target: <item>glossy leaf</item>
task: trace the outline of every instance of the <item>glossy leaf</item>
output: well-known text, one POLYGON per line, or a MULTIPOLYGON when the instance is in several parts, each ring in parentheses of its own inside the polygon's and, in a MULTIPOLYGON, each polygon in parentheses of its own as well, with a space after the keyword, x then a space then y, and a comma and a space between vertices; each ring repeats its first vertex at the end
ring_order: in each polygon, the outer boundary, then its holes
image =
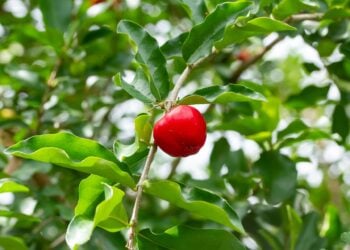
POLYGON ((161 100, 167 96, 170 88, 169 78, 166 67, 166 61, 164 56, 159 48, 156 40, 145 31, 142 27, 135 23, 127 20, 122 20, 124 21, 119 22, 117 29, 119 33, 123 33, 128 35, 135 42, 137 46, 137 54, 136 59, 142 64, 146 66, 149 71, 148 77, 150 80, 150 89, 153 95, 157 100, 161 100))
POLYGON ((27 250, 28 248, 25 244, 22 239, 16 237, 3 235, 1 236, 0 237, 0 248, 4 250, 27 250))
POLYGON ((273 14, 275 18, 281 19, 285 18, 291 15, 299 12, 308 11, 314 11, 318 9, 319 8, 318 4, 314 1, 302 0, 283 0, 278 3, 278 4, 273 10, 273 14))
POLYGON ((202 22, 205 17, 207 11, 206 5, 204 0, 181 0, 182 4, 186 11, 196 24, 202 22))
POLYGON ((350 123, 346 113, 345 107, 341 105, 336 105, 332 117, 333 120, 332 125, 332 132, 335 133, 339 134, 341 137, 343 142, 345 142, 348 135, 349 135, 350 129, 350 123))
POLYGON ((248 38, 253 36, 266 35, 273 32, 286 31, 295 31, 295 28, 283 22, 273 19, 266 17, 259 17, 248 21, 244 26, 240 26, 236 24, 231 25, 226 28, 224 34, 223 39, 215 43, 215 47, 219 48, 223 48, 229 45, 242 42, 248 38))
MULTIPOLYGON (((228 206, 227 202, 222 202, 221 200, 222 207, 216 205, 211 202, 200 200, 191 200, 184 198, 190 195, 184 196, 181 191, 180 185, 174 182, 166 180, 160 181, 146 181, 144 184, 144 191, 149 194, 159 198, 167 201, 176 206, 184 209, 196 215, 206 219, 211 220, 228 227, 239 232, 244 232, 243 228, 236 213, 228 206)), ((207 193, 207 195, 212 197, 212 199, 216 200, 219 198, 213 194, 207 193)), ((193 189, 193 192, 198 192, 200 193, 205 191, 193 189)))
POLYGON ((50 134, 34 136, 16 144, 7 149, 7 152, 15 156, 54 164, 63 167, 86 173, 98 175, 120 183, 133 188, 135 185, 133 178, 127 172, 123 170, 124 166, 116 160, 112 152, 111 152, 95 141, 78 137, 72 134, 65 132, 54 134, 50 134))
POLYGON ((73 4, 71 0, 62 0, 58 1, 54 0, 40 0, 39 3, 40 9, 43 14, 44 20, 46 26, 49 27, 57 29, 61 31, 66 31, 66 30, 68 26, 71 21, 71 13, 73 6, 73 4))
POLYGON ((7 178, 2 178, 4 179, 0 179, 0 193, 11 192, 29 192, 29 188, 12 180, 7 178))
POLYGON ((221 39, 226 25, 230 22, 233 22, 235 18, 242 14, 245 9, 250 5, 250 2, 244 1, 238 1, 236 2, 228 2, 218 5, 216 9, 206 17, 206 19, 201 23, 193 27, 188 36, 182 48, 183 58, 190 64, 196 62, 197 60, 210 54, 213 46, 214 42, 221 39))
POLYGON ((232 102, 257 102, 266 101, 266 98, 262 94, 258 93, 247 87, 240 85, 229 85, 225 86, 213 86, 197 90, 197 91, 190 95, 183 98, 180 102, 182 104, 206 104, 210 103, 221 104, 226 104, 232 102))
POLYGON ((264 190, 266 200, 272 204, 276 204, 282 202, 286 200, 296 193, 296 189, 297 179, 297 173, 295 163, 288 158, 289 157, 283 155, 278 152, 263 152, 259 160, 256 164, 257 171, 261 174, 264 190))
POLYGON ((215 249, 220 250, 229 250, 233 249, 238 250, 244 250, 245 248, 242 244, 233 234, 223 230, 213 229, 198 229, 182 226, 170 228, 163 233, 159 234, 152 233, 148 228, 139 232, 138 237, 139 250, 167 249, 185 250, 190 249, 197 249, 200 245, 200 249, 205 250, 211 250, 215 249))
POLYGON ((94 222, 88 219, 83 216, 77 216, 73 218, 73 219, 69 224, 67 229, 66 236, 66 241, 70 249, 77 250, 79 246, 89 241, 90 238, 94 229, 94 222))

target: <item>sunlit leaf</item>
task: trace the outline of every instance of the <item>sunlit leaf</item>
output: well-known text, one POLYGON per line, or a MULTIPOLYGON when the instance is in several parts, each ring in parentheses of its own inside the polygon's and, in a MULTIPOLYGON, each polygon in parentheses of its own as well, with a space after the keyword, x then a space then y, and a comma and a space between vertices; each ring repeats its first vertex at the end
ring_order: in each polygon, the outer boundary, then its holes
POLYGON ((28 187, 27 187, 12 180, 7 178, 2 178, 4 179, 0 179, 0 193, 11 192, 29 192, 29 191, 28 187))

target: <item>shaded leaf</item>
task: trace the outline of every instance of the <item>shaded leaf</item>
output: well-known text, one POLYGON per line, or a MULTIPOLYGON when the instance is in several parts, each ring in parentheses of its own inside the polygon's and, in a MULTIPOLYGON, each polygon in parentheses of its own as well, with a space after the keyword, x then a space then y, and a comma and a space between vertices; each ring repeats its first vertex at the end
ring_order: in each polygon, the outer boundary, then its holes
POLYGON ((245 9, 250 5, 250 2, 244 1, 239 1, 235 2, 228 2, 218 5, 216 9, 206 17, 206 19, 201 23, 193 27, 183 45, 182 50, 183 56, 186 61, 191 64, 197 61, 197 60, 210 54, 213 46, 214 42, 222 38, 225 27, 229 22, 233 22, 236 17, 242 14, 245 9))
POLYGON ((43 14, 45 25, 48 27, 54 28, 59 30, 63 32, 66 31, 67 28, 71 20, 71 13, 73 6, 73 2, 70 0, 59 0, 61 1, 53 0, 40 0, 39 3, 40 9, 43 14))
POLYGON ((159 48, 156 40, 145 31, 142 27, 135 23, 127 20, 123 20, 118 23, 117 32, 127 34, 137 45, 137 55, 136 59, 142 64, 146 66, 149 71, 148 76, 150 80, 150 89, 153 95, 157 100, 161 100, 167 96, 169 91, 170 86, 169 77, 166 68, 166 61, 164 56, 159 48))
POLYGON ((40 222, 40 219, 36 217, 29 215, 12 211, 2 210, 0 210, 0 217, 15 218, 20 221, 31 222, 40 222))
POLYGON ((332 117, 332 132, 335 133, 339 134, 341 137, 343 142, 345 142, 350 130, 350 123, 346 113, 345 107, 341 105, 336 105, 332 117))
POLYGON ((286 212, 288 223, 290 243, 290 249, 295 249, 296 242, 300 233, 302 226, 302 221, 300 217, 294 209, 289 205, 287 205, 286 208, 286 212))
POLYGON ((7 149, 7 152, 19 157, 45 162, 51 163, 59 166, 68 168, 86 173, 98 175, 120 183, 130 187, 134 187, 135 183, 132 177, 123 169, 127 170, 123 165, 116 160, 112 152, 111 152, 95 141, 78 137, 72 134, 65 132, 61 132, 56 134, 50 134, 34 136, 29 138, 14 145, 7 149))
POLYGON ((269 152, 264 152, 256 163, 255 165, 258 171, 261 175, 264 189, 265 197, 268 202, 272 204, 276 204, 284 201, 291 197, 296 192, 297 174, 295 163, 288 158, 289 157, 283 155, 278 152, 271 151, 269 152))
POLYGON ((139 250, 167 249, 185 250, 192 249, 198 249, 199 245, 201 250, 214 250, 212 249, 221 250, 244 250, 245 248, 242 244, 233 234, 223 230, 213 229, 196 229, 188 227, 183 226, 179 226, 170 228, 161 234, 157 234, 153 233, 148 229, 143 230, 139 232, 138 237, 139 250))
POLYGON ((182 104, 206 104, 211 103, 222 104, 226 104, 232 102, 257 102, 266 101, 266 98, 262 94, 258 93, 247 87, 240 85, 233 85, 221 86, 213 86, 204 88, 198 90, 192 94, 183 98, 180 102, 182 104))
POLYGON ((286 127, 286 128, 278 132, 277 136, 278 140, 280 140, 285 137, 293 134, 300 133, 309 128, 302 120, 298 119, 297 119, 293 121, 286 127))
POLYGON ((309 130, 304 130, 301 134, 295 137, 287 138, 281 141, 279 145, 279 148, 287 147, 300 142, 309 140, 314 141, 324 139, 331 139, 331 135, 328 133, 322 130, 318 129, 307 129, 309 130))
POLYGON ((187 32, 183 33, 182 33, 178 36, 172 39, 168 40, 165 44, 161 46, 161 50, 164 55, 168 58, 177 57, 182 57, 182 49, 181 51, 182 46, 186 39, 189 33, 187 32))
POLYGON ((325 100, 327 99, 327 95, 329 90, 329 86, 321 87, 313 86, 309 86, 305 88, 299 93, 291 96, 287 99, 286 104, 291 107, 297 109, 301 109, 315 105, 320 101, 325 100))
POLYGON ((305 11, 314 11, 318 9, 319 7, 316 1, 300 0, 282 0, 274 7, 273 12, 274 17, 281 19, 285 18, 293 14, 305 11))
MULTIPOLYGON (((198 216, 202 217, 206 219, 211 220, 228 227, 239 232, 243 232, 244 231, 240 221, 236 213, 229 206, 226 202, 222 202, 222 207, 212 204, 215 202, 209 202, 201 200, 189 200, 184 198, 184 196, 181 191, 180 185, 174 182, 166 180, 160 181, 146 181, 144 184, 144 191, 149 194, 155 196, 159 198, 167 201, 174 205, 184 209, 198 216)), ((203 193, 215 200, 219 199, 216 195, 197 189, 193 188, 192 191, 198 194, 203 194, 200 196, 204 197, 203 193)))
POLYGON ((236 43, 240 43, 248 38, 253 36, 266 35, 273 32, 284 31, 295 31, 295 28, 283 22, 273 19, 266 17, 259 17, 248 21, 244 26, 239 26, 235 24, 226 27, 223 39, 215 43, 215 47, 219 48, 223 48, 229 45, 236 43))
POLYGON ((208 11, 204 0, 181 0, 180 2, 184 3, 182 5, 185 9, 186 11, 189 15, 193 19, 195 23, 198 23, 202 21, 205 17, 205 16, 208 11))

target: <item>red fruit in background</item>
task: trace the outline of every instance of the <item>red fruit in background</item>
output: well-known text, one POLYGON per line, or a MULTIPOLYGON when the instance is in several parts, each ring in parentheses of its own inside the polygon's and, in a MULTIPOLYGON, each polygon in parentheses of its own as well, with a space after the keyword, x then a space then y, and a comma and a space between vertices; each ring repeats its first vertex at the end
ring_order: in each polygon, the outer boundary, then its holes
POLYGON ((203 117, 199 111, 193 107, 184 105, 180 105, 173 108, 160 119, 155 125, 153 131, 153 136, 156 144, 166 153, 174 157, 185 157, 197 153, 204 144, 206 139, 206 123, 203 117))
POLYGON ((90 4, 93 5, 107 1, 105 0, 90 0, 90 4))
POLYGON ((248 61, 251 57, 251 55, 249 51, 245 49, 244 49, 240 51, 239 52, 236 56, 236 59, 244 62, 248 61))

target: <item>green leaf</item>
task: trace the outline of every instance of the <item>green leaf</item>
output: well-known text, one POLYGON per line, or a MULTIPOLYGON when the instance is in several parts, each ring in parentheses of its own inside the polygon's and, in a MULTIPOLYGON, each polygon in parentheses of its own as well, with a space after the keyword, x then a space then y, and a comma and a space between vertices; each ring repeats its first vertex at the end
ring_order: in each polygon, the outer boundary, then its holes
POLYGON ((299 93, 291 96, 287 99, 286 104, 290 107, 300 110, 304 108, 309 107, 315 105, 320 101, 325 100, 327 100, 327 95, 330 87, 329 86, 321 87, 313 86, 309 86, 305 88, 299 93))
POLYGON ((323 222, 321 227, 320 234, 323 237, 327 238, 328 242, 326 243, 329 245, 333 245, 337 242, 341 235, 342 229, 342 224, 338 209, 338 208, 331 204, 327 206, 327 207, 323 222))
POLYGON ((312 141, 316 141, 322 139, 331 139, 331 135, 329 133, 319 129, 310 129, 302 131, 302 133, 296 137, 287 138, 281 141, 278 147, 279 148, 287 147, 300 142, 309 140, 312 141))
POLYGON ((183 32, 185 33, 182 33, 178 36, 172 39, 168 40, 165 44, 161 46, 161 50, 163 54, 164 54, 166 58, 181 57, 182 57, 182 49, 181 51, 182 46, 186 39, 189 33, 187 32, 183 32))
POLYGON ((129 94, 133 97, 145 103, 151 104, 152 103, 156 101, 156 100, 151 92, 148 80, 146 75, 142 68, 138 68, 135 76, 131 83, 129 83, 124 80, 119 73, 114 76, 114 81, 117 86, 119 86, 129 94))
POLYGON ((163 233, 159 234, 152 233, 148 228, 139 232, 137 240, 138 240, 138 245, 140 250, 167 249, 185 250, 192 249, 198 249, 200 245, 200 250, 233 250, 244 250, 245 248, 239 240, 231 233, 223 230, 213 229, 198 229, 182 226, 179 226, 170 228, 163 233))
POLYGON ((237 215, 228 204, 217 196, 213 194, 197 188, 192 188, 191 191, 187 190, 188 192, 192 192, 191 194, 187 194, 185 197, 192 197, 194 193, 198 194, 202 197, 206 196, 211 198, 211 202, 200 200, 193 200, 185 199, 184 196, 181 192, 180 184, 171 181, 165 180, 161 180, 159 181, 146 181, 144 184, 144 191, 149 194, 155 196, 159 198, 167 201, 176 206, 184 209, 188 211, 197 216, 199 216, 205 219, 211 220, 228 227, 239 232, 244 232, 244 230, 239 219, 237 215), (215 202, 220 202, 221 206, 216 205, 215 202))
POLYGON ((4 179, 0 179, 0 193, 11 192, 29 192, 29 190, 26 186, 19 184, 12 180, 7 178, 2 178, 4 179))
POLYGON ((292 121, 286 128, 278 132, 277 136, 278 140, 282 140, 281 139, 290 135, 291 135, 303 132, 304 131, 309 128, 302 120, 298 119, 297 119, 293 121, 292 121))
POLYGON ((295 163, 288 158, 289 157, 283 155, 278 152, 271 151, 262 153, 261 157, 255 165, 259 174, 261 174, 264 190, 266 201, 272 204, 276 204, 282 202, 286 200, 295 194, 296 190, 297 178, 297 173, 295 163))
POLYGON ((345 142, 350 130, 350 123, 346 113, 345 107, 342 105, 336 105, 332 117, 333 121, 332 122, 332 133, 336 133, 340 135, 342 139, 343 142, 345 142))
POLYGON ((294 209, 289 205, 287 205, 286 208, 286 212, 288 223, 290 243, 290 249, 295 249, 296 242, 298 238, 298 236, 302 227, 302 221, 300 217, 294 209))
POLYGON ((223 86, 213 86, 204 88, 198 90, 192 94, 183 98, 179 103, 188 105, 197 104, 206 104, 210 103, 221 104, 226 104, 232 102, 257 102, 266 101, 266 98, 261 94, 247 87, 241 85, 233 84, 229 85, 223 86))
POLYGON ((324 239, 320 238, 318 230, 319 216, 317 213, 313 212, 310 213, 302 217, 303 224, 302 229, 299 235, 295 249, 295 250, 316 249, 322 249, 322 248, 324 244, 324 239))
POLYGON ((344 243, 349 244, 350 244, 350 232, 345 232, 341 234, 341 239, 344 243))
POLYGON ((278 4, 273 10, 273 15, 278 19, 283 19, 293 14, 306 11, 314 11, 318 9, 319 7, 316 1, 302 0, 283 0, 278 3, 278 4))
POLYGON ((85 45, 98 39, 103 38, 107 36, 112 35, 114 32, 110 29, 107 27, 103 26, 93 30, 91 30, 85 34, 83 38, 82 39, 81 44, 84 45, 85 45))
POLYGON ((181 0, 180 2, 184 3, 182 5, 185 9, 189 16, 192 17, 192 18, 195 23, 199 23, 202 22, 206 15, 206 14, 208 11, 204 0, 181 0))
POLYGON ((119 22, 117 29, 118 33, 122 33, 126 34, 137 44, 138 50, 136 59, 142 64, 149 70, 148 76, 150 80, 150 89, 152 93, 157 100, 161 100, 168 95, 170 85, 169 78, 166 67, 166 61, 164 56, 159 48, 156 40, 145 31, 142 27, 135 23, 127 20, 123 20, 119 22))
POLYGON ((210 54, 213 46, 214 42, 222 38, 225 27, 229 22, 233 22, 236 17, 242 14, 245 9, 250 5, 250 2, 244 1, 238 1, 236 2, 228 2, 218 5, 216 9, 206 17, 206 19, 201 23, 193 27, 183 45, 182 51, 184 59, 190 64, 196 62, 197 60, 210 54))
POLYGON ((295 31, 295 28, 283 22, 273 19, 266 17, 259 17, 251 20, 247 22, 244 26, 240 26, 236 24, 231 25, 226 27, 223 39, 215 43, 215 47, 221 49, 229 45, 242 42, 248 38, 253 36, 266 35, 273 32, 284 31, 295 31))
POLYGON ((83 216, 77 216, 73 218, 73 219, 69 224, 67 229, 66 236, 66 241, 70 249, 77 250, 79 246, 89 241, 90 238, 94 229, 94 223, 93 221, 88 219, 83 216))
POLYGON ((125 145, 115 140, 114 147, 114 152, 116 156, 120 161, 124 162, 132 169, 138 163, 144 159, 148 153, 149 149, 148 147, 150 140, 152 132, 152 126, 150 121, 151 117, 147 114, 141 114, 135 118, 134 124, 135 130, 135 141, 130 145, 125 145))
POLYGON ((72 13, 73 4, 72 0, 62 0, 58 1, 56 0, 40 0, 39 3, 40 9, 43 15, 46 27, 49 27, 54 28, 63 32, 66 31, 67 28, 71 21, 71 11, 72 13))
POLYGON ((350 57, 350 41, 345 41, 347 42, 342 43, 340 47, 340 52, 346 56, 346 57, 350 57))
POLYGON ((94 218, 94 225, 100 227, 110 232, 116 232, 129 226, 128 217, 125 209, 122 203, 122 200, 125 194, 123 191, 115 187, 110 186, 104 183, 105 200, 99 204, 96 208, 96 212, 94 218))
POLYGON ((15 156, 38 161, 51 163, 63 167, 86 173, 98 175, 120 183, 130 187, 135 187, 135 183, 133 179, 126 170, 127 170, 124 165, 116 160, 112 152, 111 152, 95 141, 78 137, 72 134, 65 132, 61 132, 56 134, 50 134, 34 136, 29 138, 14 145, 7 149, 7 152, 15 156))
POLYGON ((2 235, 1 237, 0 235, 0 248, 4 250, 28 250, 27 246, 25 244, 22 239, 15 237, 10 236, 6 236, 2 235))
POLYGON ((95 175, 91 175, 81 181, 79 185, 79 197, 78 202, 75 208, 75 216, 83 215, 88 218, 92 219, 95 213, 95 209, 98 204, 103 200, 104 196, 104 190, 103 183, 108 183, 108 179, 95 175))

